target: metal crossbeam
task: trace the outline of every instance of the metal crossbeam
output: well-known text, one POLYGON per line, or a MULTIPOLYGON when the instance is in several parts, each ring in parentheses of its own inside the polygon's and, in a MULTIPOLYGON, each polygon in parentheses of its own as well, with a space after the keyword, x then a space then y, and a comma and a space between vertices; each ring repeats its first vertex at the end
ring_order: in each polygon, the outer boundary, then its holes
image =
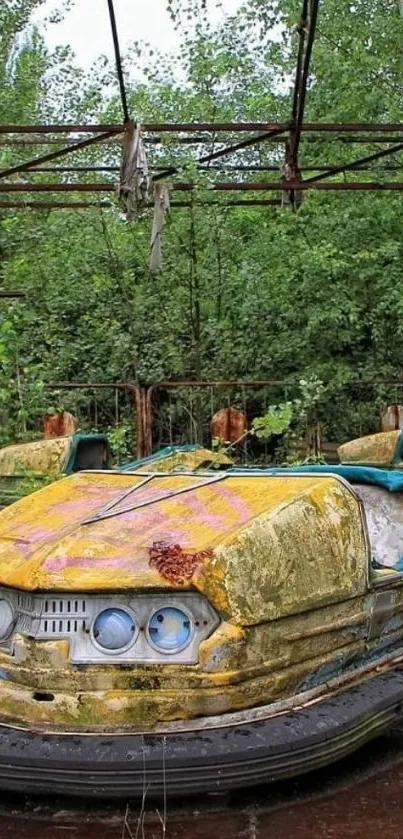
MULTIPOLYGON (((195 192, 204 193, 214 191, 224 192, 231 191, 253 192, 258 191, 318 190, 329 191, 399 191, 403 190, 403 182, 382 182, 378 181, 358 182, 326 182, 290 180, 281 182, 220 182, 212 184, 204 188, 197 184, 180 182, 172 184, 173 191, 186 192, 195 192)), ((85 192, 110 193, 116 191, 113 183, 60 183, 38 184, 12 183, 6 184, 0 182, 0 193, 73 192, 85 192)))
MULTIPOLYGON (((145 133, 183 133, 206 132, 215 133, 219 132, 232 133, 256 131, 269 132, 287 128, 290 122, 241 122, 231 123, 209 122, 195 122, 191 123, 142 123, 142 128, 145 133)), ((108 132, 123 133, 124 125, 119 123, 111 124, 74 124, 0 125, 0 135, 9 134, 15 135, 24 134, 45 134, 98 133, 108 132)), ((301 126, 301 132, 348 133, 380 133, 397 132, 403 133, 403 123, 344 123, 322 122, 304 122, 301 126)))
POLYGON ((87 140, 81 141, 71 146, 47 154, 29 161, 10 167, 7 169, 0 171, 0 179, 8 177, 15 174, 27 171, 31 168, 67 155, 67 154, 87 148, 95 144, 111 138, 111 136, 116 136, 116 131, 109 131, 102 134, 100 134, 87 140))
MULTIPOLYGON (((102 209, 109 209, 116 206, 110 202, 84 201, 41 201, 0 201, 0 212, 12 209, 28 209, 36 211, 63 210, 77 210, 93 208, 102 209)), ((278 199, 257 199, 233 200, 224 204, 222 199, 211 199, 190 201, 172 201, 170 206, 178 208, 186 208, 216 206, 220 206, 226 209, 230 209, 233 207, 255 207, 262 206, 269 207, 280 206, 282 202, 278 199)))
MULTIPOLYGON (((164 143, 165 135, 174 135, 177 145, 211 146, 208 153, 200 154, 195 162, 199 171, 274 172, 279 169, 274 165, 249 165, 237 160, 231 165, 214 162, 265 142, 286 145, 287 180, 269 181, 216 182, 206 187, 192 183, 173 182, 172 188, 175 193, 193 193, 186 201, 184 196, 171 202, 175 207, 204 206, 215 203, 221 206, 274 206, 281 203, 279 198, 253 197, 228 201, 223 197, 211 198, 210 193, 246 192, 251 193, 318 190, 341 191, 403 191, 403 182, 378 180, 375 172, 400 171, 403 163, 378 167, 376 163, 389 155, 403 152, 403 123, 363 123, 307 122, 304 118, 309 76, 320 0, 301 0, 302 9, 297 30, 299 39, 293 95, 289 122, 216 122, 148 123, 142 124, 144 140, 149 146, 164 143), (382 150, 360 157, 353 161, 329 166, 322 164, 303 166, 299 159, 302 138, 315 142, 379 144, 382 150), (340 173, 372 170, 372 180, 345 182, 329 180, 340 173), (314 173, 303 181, 301 171, 314 173), (242 134, 238 142, 234 142, 234 134, 242 134)), ((21 162, 0 171, 0 193, 52 193, 48 200, 0 200, 0 210, 27 208, 34 210, 104 208, 112 206, 110 201, 92 201, 84 194, 84 200, 57 201, 58 193, 114 193, 115 185, 110 181, 64 183, 52 181, 44 183, 15 183, 8 180, 11 176, 23 173, 75 173, 80 176, 88 173, 117 172, 119 167, 111 165, 102 165, 102 158, 95 165, 49 166, 45 164, 100 143, 111 144, 124 130, 124 123, 101 124, 79 123, 44 125, 0 125, 0 147, 55 145, 56 149, 31 160, 21 162), (90 134, 88 140, 81 136, 90 134)), ((113 39, 124 121, 128 121, 129 113, 121 60, 118 35, 112 0, 107 0, 113 39)), ((181 164, 154 167, 154 181, 177 174, 181 164)))

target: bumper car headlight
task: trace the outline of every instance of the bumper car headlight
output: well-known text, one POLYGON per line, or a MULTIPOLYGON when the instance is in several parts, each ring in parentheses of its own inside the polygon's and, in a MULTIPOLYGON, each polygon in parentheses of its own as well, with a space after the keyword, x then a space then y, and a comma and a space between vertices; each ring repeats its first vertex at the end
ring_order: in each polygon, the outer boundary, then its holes
POLYGON ((134 616, 128 611, 118 608, 109 608, 100 612, 93 623, 92 631, 92 635, 96 645, 104 650, 113 652, 122 651, 129 648, 134 641, 136 636, 136 624, 134 616))
POLYGON ((0 640, 7 638, 10 634, 13 628, 15 619, 15 615, 14 610, 8 600, 4 599, 0 599, 0 640))
POLYGON ((176 607, 169 606, 161 608, 154 612, 149 621, 148 628, 148 636, 150 644, 156 649, 161 652, 171 653, 183 650, 191 641, 193 634, 193 626, 189 615, 184 611, 176 607))

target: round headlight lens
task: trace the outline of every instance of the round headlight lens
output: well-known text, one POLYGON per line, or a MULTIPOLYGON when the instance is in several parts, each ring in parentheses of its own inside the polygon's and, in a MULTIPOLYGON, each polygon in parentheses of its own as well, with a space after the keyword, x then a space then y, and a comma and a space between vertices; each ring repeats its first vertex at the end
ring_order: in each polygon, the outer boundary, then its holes
POLYGON ((95 620, 93 627, 93 636, 97 644, 104 649, 113 651, 122 649, 130 645, 134 638, 136 633, 136 627, 134 618, 130 613, 122 609, 116 608, 109 608, 102 611, 95 620))
POLYGON ((6 600, 0 598, 0 639, 6 638, 10 634, 13 627, 14 621, 14 611, 10 603, 6 600))
POLYGON ((148 629, 149 639, 154 647, 164 652, 175 652, 187 646, 191 638, 192 632, 192 625, 189 617, 185 612, 178 608, 172 607, 163 607, 154 613, 149 622, 148 629))

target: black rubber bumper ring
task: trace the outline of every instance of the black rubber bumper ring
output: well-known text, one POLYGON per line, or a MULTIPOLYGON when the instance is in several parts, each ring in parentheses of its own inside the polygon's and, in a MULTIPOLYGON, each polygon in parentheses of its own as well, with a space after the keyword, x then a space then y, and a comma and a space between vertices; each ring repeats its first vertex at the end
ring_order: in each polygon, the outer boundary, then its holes
POLYGON ((32 794, 36 793, 107 798, 134 798, 144 796, 155 798, 163 795, 180 796, 231 790, 271 782, 301 774, 331 763, 349 754, 390 727, 403 716, 403 672, 391 671, 316 704, 272 718, 246 723, 225 726, 225 715, 222 719, 222 727, 209 728, 206 719, 206 729, 157 735, 153 733, 112 735, 45 734, 20 730, 0 725, 0 788, 32 794))

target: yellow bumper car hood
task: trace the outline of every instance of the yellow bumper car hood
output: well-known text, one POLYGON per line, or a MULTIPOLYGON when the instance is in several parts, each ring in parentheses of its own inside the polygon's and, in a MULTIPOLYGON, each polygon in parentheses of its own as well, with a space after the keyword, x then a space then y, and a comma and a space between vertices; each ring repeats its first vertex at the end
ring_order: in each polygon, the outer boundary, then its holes
POLYGON ((86 472, 67 477, 0 512, 0 584, 28 591, 78 592, 192 588, 204 593, 222 616, 241 624, 254 624, 353 596, 364 591, 368 573, 368 550, 360 503, 349 486, 337 477, 321 475, 242 476, 234 474, 172 475, 86 472))

